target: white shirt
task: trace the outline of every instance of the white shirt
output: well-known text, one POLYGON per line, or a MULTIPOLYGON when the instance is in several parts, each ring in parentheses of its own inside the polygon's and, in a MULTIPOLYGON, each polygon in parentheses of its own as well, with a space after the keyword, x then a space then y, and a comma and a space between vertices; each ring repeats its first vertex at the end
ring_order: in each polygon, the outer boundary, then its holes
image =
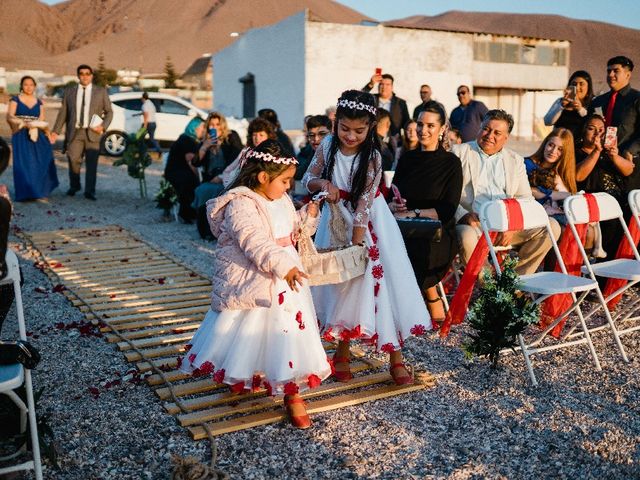
POLYGON ((143 113, 147 113, 147 122, 150 123, 156 123, 156 113, 157 111, 154 104, 153 103, 150 99, 148 99, 143 102, 142 107, 142 111, 143 113))
POLYGON ((505 171, 501 151, 493 155, 487 155, 478 147, 478 152, 480 156, 480 167, 478 177, 475 184, 476 188, 473 204, 473 209, 476 213, 480 211, 480 205, 485 202, 491 200, 506 198, 506 184, 505 171))
POLYGON ((89 113, 90 103, 92 91, 92 84, 87 85, 89 86, 84 87, 82 85, 78 84, 76 99, 76 128, 88 128, 90 120, 89 113), (84 124, 80 126, 81 110, 82 101, 83 93, 83 88, 84 88, 85 101, 84 116, 84 124))
POLYGON ((378 98, 378 107, 381 108, 382 108, 390 112, 391 106, 391 99, 390 99, 386 101, 380 98, 378 98))

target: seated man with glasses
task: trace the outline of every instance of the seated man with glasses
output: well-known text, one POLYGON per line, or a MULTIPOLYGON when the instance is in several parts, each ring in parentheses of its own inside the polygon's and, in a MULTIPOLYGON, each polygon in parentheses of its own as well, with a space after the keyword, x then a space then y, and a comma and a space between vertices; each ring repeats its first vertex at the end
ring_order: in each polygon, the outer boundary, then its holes
POLYGON ((328 116, 324 115, 314 115, 307 118, 306 125, 306 135, 307 143, 300 151, 297 157, 299 163, 296 169, 295 180, 301 180, 309 165, 314 155, 316 149, 325 137, 331 133, 331 127, 332 123, 328 116))
POLYGON ((457 90, 457 95, 460 105, 451 112, 450 119, 451 127, 459 131, 463 142, 466 143, 474 140, 478 134, 483 118, 488 111, 484 103, 472 99, 470 92, 470 88, 466 85, 460 85, 457 90))

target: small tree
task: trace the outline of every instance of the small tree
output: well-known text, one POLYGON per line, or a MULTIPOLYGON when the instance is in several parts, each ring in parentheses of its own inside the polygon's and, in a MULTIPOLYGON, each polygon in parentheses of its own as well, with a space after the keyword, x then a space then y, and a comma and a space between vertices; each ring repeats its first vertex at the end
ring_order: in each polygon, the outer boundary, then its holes
POLYGON ((105 87, 109 85, 113 85, 117 79, 117 73, 114 69, 110 69, 106 67, 104 53, 100 51, 98 59, 98 64, 96 69, 94 72, 94 83, 101 86, 105 87))
POLYGON ((471 358, 475 355, 488 357, 491 362, 491 368, 497 368, 501 350, 507 348, 513 348, 518 345, 516 337, 524 331, 526 327, 539 321, 539 305, 535 304, 530 298, 519 291, 519 278, 515 271, 517 259, 513 258, 506 258, 503 263, 503 269, 500 275, 492 274, 486 269, 483 274, 483 284, 480 289, 478 297, 468 313, 469 324, 476 332, 469 335, 470 340, 463 343, 462 349, 467 357, 471 358))
POLYGON ((176 81, 178 77, 173 64, 170 57, 167 56, 164 69, 164 75, 165 73, 164 79, 166 88, 176 88, 176 81))

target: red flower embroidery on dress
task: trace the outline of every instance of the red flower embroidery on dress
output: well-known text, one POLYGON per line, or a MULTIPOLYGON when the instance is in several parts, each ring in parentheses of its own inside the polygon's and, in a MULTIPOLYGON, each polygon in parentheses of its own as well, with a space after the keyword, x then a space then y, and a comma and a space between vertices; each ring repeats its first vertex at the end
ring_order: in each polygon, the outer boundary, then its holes
POLYGON ((371 233, 373 230, 373 225, 371 221, 369 221, 368 224, 368 228, 371 233))
POLYGON ((198 377, 202 376, 202 373, 200 369, 199 368, 195 368, 192 372, 192 376, 194 377, 198 377))
POLYGON ((222 383, 224 381, 225 375, 225 369, 220 369, 213 374, 213 380, 218 383, 222 383))
POLYGON ((278 301, 279 305, 283 304, 284 300, 284 294, 287 292, 285 291, 278 293, 278 301))
POLYGON ((318 387, 321 383, 321 380, 317 375, 313 374, 308 376, 308 384, 309 388, 314 388, 318 387))
POLYGON ((302 319, 302 312, 300 311, 299 310, 296 314, 295 321, 299 324, 299 328, 300 330, 304 330, 305 329, 305 325, 302 319))
POLYGON ((415 324, 410 330, 410 334, 417 336, 425 335, 426 333, 426 329, 423 325, 419 325, 415 324))
POLYGON ((380 279, 384 276, 384 273, 382 265, 375 265, 372 269, 372 273, 373 277, 379 280, 380 279))
POLYGON ((324 340, 330 342, 335 341, 335 337, 332 333, 332 327, 329 327, 323 334, 323 336, 324 340))
POLYGON ((196 355, 197 354, 193 353, 189 355, 188 359, 190 363, 193 363, 194 359, 195 361, 196 355))
POLYGON ((299 389, 297 385, 292 382, 290 382, 284 385, 284 394, 289 395, 294 395, 298 393, 299 393, 299 389))
POLYGON ((376 282, 374 286, 374 296, 378 296, 380 288, 380 283, 378 282, 376 282))
POLYGON ((245 385, 244 381, 240 381, 230 386, 230 391, 234 394, 241 394, 244 390, 245 385))
POLYGON ((185 353, 186 352, 189 352, 191 350, 192 346, 191 344, 186 344, 184 348, 185 353))
POLYGON ((352 339, 356 339, 362 336, 361 331, 361 326, 359 325, 357 326, 351 330, 351 337, 352 339))
POLYGON ((328 356, 327 357, 327 361, 329 365, 331 370, 331 374, 334 375, 336 371, 335 368, 334 364, 333 359, 328 356))
POLYGON ((266 389, 267 395, 272 396, 273 396, 273 391, 272 387, 270 383, 266 381, 265 380, 263 384, 265 389, 266 389))
POLYGON ((288 362, 289 368, 291 368, 292 370, 293 366, 293 362, 291 361, 288 362))
POLYGON ((395 349, 392 343, 387 343, 383 345, 382 346, 380 350, 385 353, 392 353, 396 350, 395 349))
POLYGON ((183 360, 182 357, 178 357, 177 360, 177 368, 180 369, 182 365, 183 360))
POLYGON ((369 247, 368 252, 369 258, 373 261, 377 261, 379 258, 379 251, 378 247, 374 245, 374 246, 369 247))
POLYGON ((259 389, 261 383, 261 379, 260 375, 254 375, 252 379, 252 391, 259 389))
POLYGON ((403 341, 402 335, 400 331, 398 331, 398 338, 400 346, 400 348, 403 348, 404 344, 404 339, 403 341))
POLYGON ((209 361, 205 361, 199 368, 201 372, 203 375, 207 375, 212 374, 214 370, 214 365, 209 361))
POLYGON ((377 235, 372 232, 371 233, 372 240, 374 244, 377 244, 377 237, 378 239, 377 235))

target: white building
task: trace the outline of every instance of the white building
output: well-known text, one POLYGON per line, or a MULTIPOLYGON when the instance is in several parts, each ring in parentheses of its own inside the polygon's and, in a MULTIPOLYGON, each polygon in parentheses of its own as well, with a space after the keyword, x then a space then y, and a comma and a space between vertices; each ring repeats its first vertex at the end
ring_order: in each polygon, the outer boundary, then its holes
POLYGON ((351 88, 359 89, 367 83, 377 67, 394 76, 396 94, 407 101, 410 112, 420 101, 418 92, 421 84, 428 83, 432 88, 433 96, 450 111, 458 104, 455 93, 458 85, 465 84, 472 88, 475 98, 484 102, 490 108, 502 108, 513 114, 516 119, 513 135, 524 138, 533 138, 537 123, 567 83, 570 42, 506 36, 368 25, 339 24, 311 21, 306 10, 271 26, 250 30, 241 34, 237 41, 212 57, 214 77, 214 108, 228 115, 252 118, 257 110, 268 107, 277 110, 283 129, 300 129, 305 115, 323 113, 328 106, 333 105, 342 91, 351 88))

